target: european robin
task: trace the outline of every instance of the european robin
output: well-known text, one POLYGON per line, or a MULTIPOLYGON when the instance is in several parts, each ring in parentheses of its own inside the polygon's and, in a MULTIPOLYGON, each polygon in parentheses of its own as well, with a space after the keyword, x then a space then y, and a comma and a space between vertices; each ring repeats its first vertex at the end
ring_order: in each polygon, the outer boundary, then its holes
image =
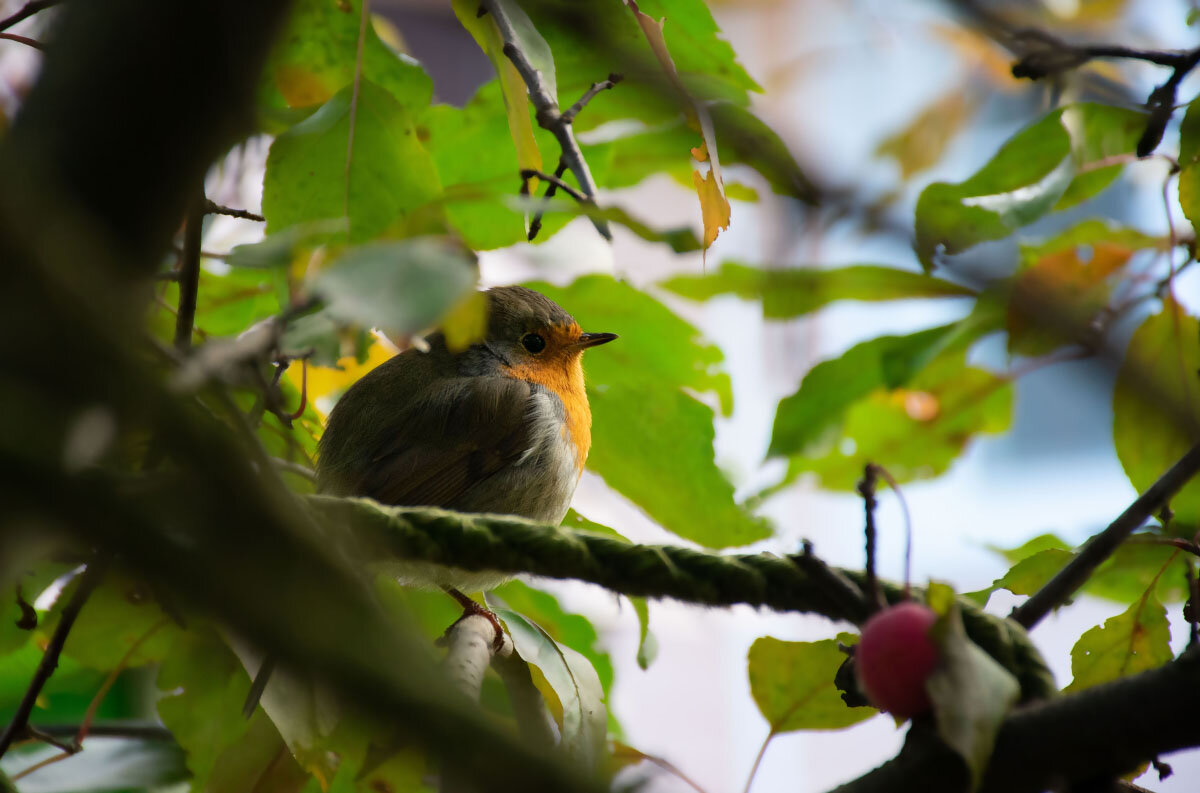
MULTIPOLYGON (((570 314, 544 295, 522 286, 488 289, 488 321, 485 339, 458 353, 449 350, 440 331, 427 337, 427 351, 411 348, 381 364, 355 383, 334 406, 318 447, 318 490, 332 495, 367 496, 387 505, 440 507, 463 512, 511 514, 557 525, 566 514, 586 462, 591 442, 591 414, 585 390, 581 356, 585 350, 617 339, 614 333, 583 332, 570 314)), ((493 573, 474 573, 432 564, 403 563, 397 572, 406 583, 442 586, 470 611, 483 614, 483 608, 451 587, 475 590, 497 585, 506 577, 493 573)), ((246 709, 252 713, 272 664, 267 661, 257 675, 246 709)))

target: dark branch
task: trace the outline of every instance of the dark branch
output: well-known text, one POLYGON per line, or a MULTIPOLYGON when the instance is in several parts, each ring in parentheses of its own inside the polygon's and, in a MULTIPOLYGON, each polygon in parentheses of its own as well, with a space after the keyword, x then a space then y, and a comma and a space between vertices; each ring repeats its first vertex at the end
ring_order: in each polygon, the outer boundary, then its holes
POLYGON ((201 252, 202 227, 208 199, 204 197, 202 189, 198 200, 194 202, 189 212, 185 225, 184 243, 179 260, 179 291, 174 342, 177 349, 184 351, 190 349, 197 302, 201 252))
MULTIPOLYGON (((527 239, 530 241, 534 240, 540 232, 542 226, 543 212, 539 210, 534 216, 530 224, 527 239)), ((561 179, 567 170, 567 164, 561 157, 554 173, 555 178, 561 179)), ((556 194, 558 187, 556 182, 551 181, 543 197, 546 201, 556 194)))
POLYGON ((1175 109, 1178 88, 1183 79, 1200 63, 1200 48, 1182 51, 1141 50, 1120 45, 1103 44, 1095 45, 1072 45, 1046 32, 1037 30, 1014 31, 1014 40, 1032 42, 1032 48, 1023 54, 1012 67, 1014 77, 1035 80, 1076 68, 1096 58, 1118 58, 1139 60, 1171 68, 1173 72, 1168 79, 1152 91, 1145 103, 1150 117, 1136 148, 1138 157, 1148 156, 1156 148, 1175 109))
MULTIPOLYGON (((1126 774, 1157 755, 1200 744, 1200 722, 1194 715, 1200 706, 1200 653, 1188 652, 1175 661, 1159 669, 1019 709, 1004 722, 979 793, 1038 793, 1047 789, 1061 789, 1061 783, 1102 779, 1126 774)), ((892 793, 898 790, 919 790, 923 793, 959 793, 969 788, 964 764, 931 731, 913 727, 899 756, 856 780, 836 789, 838 793, 892 793)))
MULTIPOLYGON (((88 732, 89 736, 109 737, 163 741, 174 741, 174 737, 170 731, 161 725, 151 722, 132 721, 134 722, 112 722, 91 725, 88 732)), ((81 724, 52 724, 48 725, 29 726, 31 731, 55 738, 73 738, 79 731, 81 724)))
POLYGON ((527 192, 527 186, 530 179, 535 178, 541 179, 547 182, 554 188, 561 189, 581 204, 594 205, 594 201, 586 195, 562 180, 559 175, 550 175, 536 169, 524 169, 519 172, 523 182, 523 192, 527 192))
POLYGON ((592 84, 579 100, 575 103, 562 114, 563 122, 570 124, 592 99, 600 93, 610 89, 623 80, 623 75, 612 73, 606 80, 592 84))
MULTIPOLYGON (((819 588, 823 589, 833 602, 838 606, 851 622, 858 624, 864 622, 877 607, 875 603, 866 599, 861 589, 851 580, 816 556, 811 542, 806 540, 803 544, 802 553, 787 557, 809 576, 819 588)), ((876 595, 880 594, 876 585, 876 595)))
POLYGON ((262 215, 241 209, 232 208, 217 204, 206 198, 204 204, 204 212, 208 214, 220 214, 242 219, 265 223, 265 219, 262 215))
POLYGON ((1104 530, 1090 539, 1079 554, 1027 601, 1013 610, 1009 617, 1029 630, 1051 611, 1067 601, 1102 563, 1138 528, 1200 471, 1200 444, 1190 450, 1104 530))
POLYGON ((864 474, 857 486, 857 490, 863 500, 865 517, 864 525, 865 541, 865 587, 868 606, 872 613, 886 605, 880 593, 876 572, 876 539, 875 510, 877 502, 875 497, 876 485, 876 470, 873 464, 869 463, 864 467, 864 474))
POLYGON ((4 31, 31 16, 45 9, 58 4, 62 0, 31 0, 15 13, 0 21, 0 31, 4 31))
POLYGON ((31 38, 12 33, 0 32, 0 39, 10 40, 44 52, 47 48, 40 42, 31 38))
MULTIPOLYGON (((594 202, 598 189, 574 135, 570 120, 560 112, 557 99, 550 91, 543 76, 519 45, 519 40, 512 22, 502 5, 494 0, 483 0, 480 7, 491 15, 504 42, 503 51, 520 74, 528 90, 529 98, 534 107, 539 126, 551 132, 559 143, 563 159, 576 178, 584 195, 594 202)), ((612 237, 606 221, 593 218, 592 223, 604 238, 611 241, 612 237)))
POLYGON ((25 735, 29 718, 39 695, 57 667, 59 657, 75 620, 103 575, 107 564, 102 558, 97 557, 87 564, 77 587, 61 614, 59 622, 52 635, 26 692, 9 724, 0 736, 0 758, 4 755, 16 739, 25 735))

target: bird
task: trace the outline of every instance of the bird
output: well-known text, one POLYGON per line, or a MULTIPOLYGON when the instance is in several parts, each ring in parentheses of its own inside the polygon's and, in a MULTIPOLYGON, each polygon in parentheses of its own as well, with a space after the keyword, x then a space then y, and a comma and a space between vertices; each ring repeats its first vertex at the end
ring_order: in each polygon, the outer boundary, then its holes
MULTIPOLYGON (((335 404, 318 445, 317 490, 328 495, 368 497, 386 505, 439 507, 462 512, 508 514, 557 525, 568 511, 591 447, 591 417, 581 360, 584 351, 619 338, 611 332, 585 332, 568 312, 540 292, 521 286, 501 286, 485 291, 488 318, 484 338, 460 351, 450 349, 442 332, 431 333, 420 348, 413 346, 362 376, 335 404)), ((502 630, 493 614, 461 592, 492 588, 509 576, 489 571, 475 572, 430 563, 402 562, 393 571, 404 584, 442 587, 469 612, 490 617, 501 641, 502 630)), ((251 716, 274 665, 269 657, 259 668, 243 711, 251 716)))

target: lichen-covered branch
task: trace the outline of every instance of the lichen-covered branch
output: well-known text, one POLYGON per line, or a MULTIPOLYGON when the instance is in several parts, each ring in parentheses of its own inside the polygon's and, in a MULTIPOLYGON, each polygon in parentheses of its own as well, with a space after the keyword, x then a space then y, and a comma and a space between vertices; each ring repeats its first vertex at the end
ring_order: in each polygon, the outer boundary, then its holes
MULTIPOLYGON (((406 558, 448 564, 471 570, 490 569, 588 581, 627 595, 670 598, 713 606, 744 604, 778 610, 818 613, 837 620, 860 621, 864 612, 848 613, 847 598, 791 558, 765 554, 726 555, 680 547, 635 545, 606 536, 543 525, 507 516, 466 515, 432 508, 413 509, 384 507, 370 500, 313 496, 308 501, 329 533, 329 543, 359 543, 352 553, 366 559, 406 558)), ((1025 701, 1048 696, 1056 689, 1049 670, 1019 625, 984 613, 968 601, 962 601, 964 623, 970 638, 1019 678, 1025 701)), ((880 582, 880 591, 890 603, 906 597, 902 587, 880 582)), ((861 572, 841 570, 837 573, 861 588, 864 582, 861 572)))

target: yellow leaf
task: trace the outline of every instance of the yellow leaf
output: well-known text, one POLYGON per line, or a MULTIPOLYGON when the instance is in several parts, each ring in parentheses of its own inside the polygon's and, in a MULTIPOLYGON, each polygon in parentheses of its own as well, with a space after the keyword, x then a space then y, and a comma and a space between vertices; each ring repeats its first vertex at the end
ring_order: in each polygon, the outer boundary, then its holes
POLYGON ((707 175, 702 177, 699 171, 693 171, 693 179, 701 204, 704 229, 704 248, 710 247, 722 229, 729 228, 731 209, 729 202, 724 195, 713 170, 710 170, 707 175))
POLYGON ((974 105, 963 91, 955 89, 931 104, 903 130, 882 141, 875 150, 878 155, 892 157, 900 165, 902 178, 906 180, 937 163, 949 142, 962 127, 974 105))
MULTIPOLYGON (((479 7, 477 0, 452 0, 453 9, 461 24, 473 37, 480 48, 491 61, 500 81, 510 133, 517 151, 518 168, 523 169, 543 170, 543 161, 534 136, 530 113, 527 87, 515 67, 503 52, 503 43, 496 25, 490 14, 483 17, 476 16, 479 7)), ((529 188, 534 189, 537 184, 531 184, 529 188)))
MULTIPOLYGON (((369 349, 367 357, 360 365, 352 355, 338 360, 339 368, 307 366, 307 395, 309 403, 325 421, 326 413, 319 406, 318 401, 341 393, 364 375, 394 355, 395 351, 389 344, 376 340, 369 349)), ((293 361, 286 372, 287 377, 298 390, 302 387, 302 367, 300 361, 293 361)))
POLYGON ((291 65, 280 65, 275 72, 276 86, 289 106, 293 108, 307 107, 325 102, 333 96, 334 92, 313 73, 303 66, 291 65))
POLYGON ((447 346, 451 352, 458 352, 483 339, 486 333, 488 318, 488 302, 483 292, 473 292, 464 298, 448 312, 441 324, 447 346))
POLYGON ((663 30, 666 21, 665 17, 657 22, 651 17, 640 10, 636 0, 626 0, 664 72, 683 99, 689 126, 701 132, 702 144, 690 150, 693 157, 698 161, 710 161, 708 176, 702 177, 698 171, 693 171, 693 179, 700 199, 704 229, 704 248, 708 248, 722 229, 728 228, 730 220, 730 205, 725 193, 714 129, 711 117, 703 103, 694 100, 688 93, 680 78, 665 41, 663 30))

